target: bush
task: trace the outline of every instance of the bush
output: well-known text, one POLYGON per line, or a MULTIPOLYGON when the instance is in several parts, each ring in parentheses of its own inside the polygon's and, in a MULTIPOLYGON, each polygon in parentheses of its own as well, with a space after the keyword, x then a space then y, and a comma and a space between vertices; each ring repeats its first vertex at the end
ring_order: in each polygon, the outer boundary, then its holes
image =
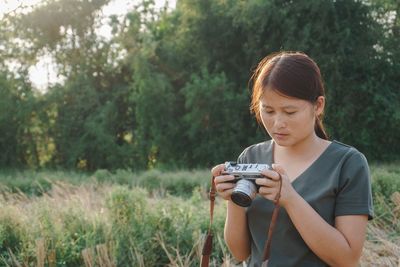
POLYGON ((20 254, 26 242, 27 233, 26 222, 22 221, 20 216, 18 216, 17 211, 11 208, 7 208, 1 207, 0 220, 0 258, 3 258, 8 264, 12 265, 14 263, 10 257, 10 252, 18 256, 22 256, 20 254))
POLYGON ((374 196, 380 195, 384 196, 386 200, 390 200, 390 198, 394 192, 400 192, 400 168, 398 167, 400 163, 394 164, 373 164, 371 167, 372 185, 374 196))
MULTIPOLYGON (((199 189, 189 200, 171 196, 159 199, 148 199, 147 197, 148 193, 140 188, 133 188, 131 191, 125 188, 117 187, 113 191, 107 202, 110 210, 112 224, 113 240, 116 245, 115 255, 118 261, 118 266, 125 266, 132 264, 136 266, 144 263, 145 266, 164 266, 171 263, 171 257, 174 259, 179 257, 183 259, 192 266, 198 265, 199 255, 195 254, 198 250, 198 243, 203 233, 205 233, 208 227, 208 205, 203 205, 205 200, 199 201, 201 198, 199 189), (147 202, 143 200, 147 198, 147 202)), ((219 230, 216 232, 222 235, 224 210, 218 209, 216 211, 215 227, 219 230)), ((218 259, 222 257, 222 249, 216 246, 214 253, 218 259)))
POLYGON ((399 164, 392 163, 392 164, 376 164, 371 165, 372 185, 375 217, 372 223, 380 229, 385 229, 385 231, 395 238, 400 234, 400 223, 399 219, 400 203, 400 198, 396 197, 400 194, 400 171, 399 164))

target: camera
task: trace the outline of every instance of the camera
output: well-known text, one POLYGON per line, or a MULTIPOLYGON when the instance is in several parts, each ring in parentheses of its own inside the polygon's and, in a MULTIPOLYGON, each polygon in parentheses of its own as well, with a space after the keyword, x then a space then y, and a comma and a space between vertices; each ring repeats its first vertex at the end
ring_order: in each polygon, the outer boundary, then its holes
POLYGON ((235 186, 231 196, 232 201, 238 205, 243 207, 247 207, 251 205, 252 201, 255 197, 259 187, 254 181, 258 178, 265 178, 260 171, 271 169, 271 167, 267 164, 259 164, 255 163, 245 164, 239 164, 235 162, 225 162, 225 168, 223 174, 231 175, 235 178, 233 182, 237 185, 235 186))

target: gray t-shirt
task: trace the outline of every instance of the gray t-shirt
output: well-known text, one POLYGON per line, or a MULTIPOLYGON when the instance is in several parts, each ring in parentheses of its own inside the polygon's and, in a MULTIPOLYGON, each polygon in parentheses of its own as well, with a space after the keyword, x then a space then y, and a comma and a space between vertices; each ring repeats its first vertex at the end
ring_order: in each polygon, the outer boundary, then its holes
MULTIPOLYGON (((312 165, 296 178, 292 183, 294 188, 318 213, 328 223, 333 226, 336 216, 347 215, 367 215, 372 220, 373 211, 370 174, 367 161, 363 154, 354 148, 336 141, 333 141, 312 165)), ((285 209, 281 207, 279 213, 277 223, 273 234, 271 246, 271 254, 268 265, 270 267, 282 266, 287 267, 292 266, 301 267, 328 266, 313 253, 303 240, 291 221, 285 209)), ((261 266, 262 256, 274 204, 270 201, 258 195, 247 209, 247 217, 251 243, 251 254, 247 262, 248 266, 254 267, 261 266)), ((273 142, 271 140, 253 145, 245 149, 238 158, 238 163, 265 163, 271 165, 273 159, 272 154, 273 142)))

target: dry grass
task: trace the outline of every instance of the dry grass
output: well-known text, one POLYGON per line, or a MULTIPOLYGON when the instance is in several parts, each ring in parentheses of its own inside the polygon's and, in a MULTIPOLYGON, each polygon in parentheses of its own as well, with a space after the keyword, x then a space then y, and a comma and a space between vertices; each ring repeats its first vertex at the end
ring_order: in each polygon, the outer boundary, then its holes
POLYGON ((379 217, 368 225, 368 234, 369 238, 365 241, 363 252, 361 259, 361 266, 370 267, 374 266, 391 267, 400 267, 400 233, 396 233, 396 226, 400 225, 400 192, 394 192, 391 196, 392 206, 385 202, 384 199, 378 198, 377 204, 385 207, 387 215, 390 215, 390 218, 393 218, 390 225, 385 224, 379 217))
MULTIPOLYGON (((21 192, 11 193, 4 190, 0 193, 0 208, 3 212, 0 217, 6 213, 13 217, 18 218, 18 222, 24 225, 30 231, 38 233, 38 228, 43 227, 37 218, 44 207, 50 211, 50 220, 54 227, 58 229, 62 227, 62 213, 72 209, 79 210, 88 222, 100 221, 109 227, 110 223, 109 214, 105 204, 106 196, 113 190, 111 186, 91 184, 76 186, 59 182, 53 184, 52 190, 39 197, 28 197, 21 192)), ((383 227, 379 218, 368 225, 368 238, 365 244, 359 266, 388 266, 400 267, 400 238, 399 233, 393 233, 391 226, 383 227)), ((162 232, 158 232, 155 236, 154 242, 159 243, 170 262, 168 266, 178 267, 193 266, 195 261, 201 257, 201 245, 203 236, 194 244, 188 253, 182 253, 181 249, 166 243, 162 232)), ((81 256, 86 267, 116 267, 116 261, 113 257, 113 248, 111 244, 98 244, 95 246, 82 249, 81 256)), ((37 267, 56 266, 56 249, 43 238, 35 238, 34 243, 34 263, 37 267)), ((214 246, 219 246, 223 252, 223 266, 237 266, 226 249, 223 241, 218 235, 214 246)), ((2 259, 6 266, 32 266, 33 262, 17 260, 16 252, 9 250, 9 260, 2 259)), ((392 194, 392 201, 396 207, 391 210, 393 217, 398 219, 393 221, 393 225, 400 224, 400 192, 392 194)), ((147 266, 138 248, 132 247, 130 258, 136 259, 138 267, 147 266)), ((210 266, 219 266, 213 258, 210 266)), ((216 216, 224 216, 222 213, 216 216)), ((0 257, 0 265, 2 260, 0 257)))
POLYGON ((360 265, 365 267, 380 266, 395 267, 400 266, 400 243, 398 238, 396 243, 389 240, 388 234, 383 231, 375 226, 369 224, 368 229, 369 234, 374 240, 366 240, 364 246, 363 253, 361 258, 360 265))
POLYGON ((110 254, 111 249, 105 244, 100 244, 93 248, 86 248, 82 250, 82 256, 84 261, 85 267, 115 267, 116 265, 115 261, 112 258, 110 254))
POLYGON ((44 267, 45 263, 46 255, 46 250, 45 241, 42 237, 41 239, 36 240, 36 251, 37 263, 37 267, 44 267))

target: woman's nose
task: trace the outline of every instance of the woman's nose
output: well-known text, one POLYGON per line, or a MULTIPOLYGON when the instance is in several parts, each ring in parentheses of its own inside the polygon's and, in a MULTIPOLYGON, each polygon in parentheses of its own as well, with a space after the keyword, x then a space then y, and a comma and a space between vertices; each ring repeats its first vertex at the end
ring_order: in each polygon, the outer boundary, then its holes
POLYGON ((277 115, 275 119, 275 120, 274 124, 275 128, 279 129, 281 128, 285 128, 287 124, 286 125, 286 120, 284 119, 282 115, 277 115))

